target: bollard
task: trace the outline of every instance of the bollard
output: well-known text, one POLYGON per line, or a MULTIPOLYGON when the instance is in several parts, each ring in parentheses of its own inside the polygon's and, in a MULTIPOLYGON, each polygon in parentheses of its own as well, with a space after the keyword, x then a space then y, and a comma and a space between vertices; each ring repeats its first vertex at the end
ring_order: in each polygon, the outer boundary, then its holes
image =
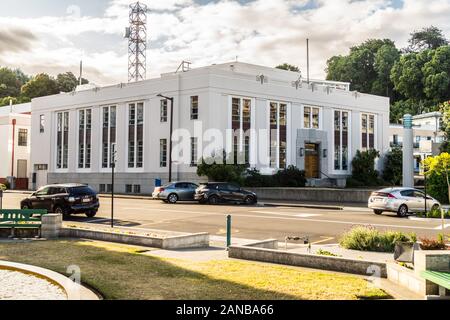
POLYGON ((231 245, 231 225, 232 219, 231 215, 228 215, 227 218, 227 247, 228 249, 231 245))

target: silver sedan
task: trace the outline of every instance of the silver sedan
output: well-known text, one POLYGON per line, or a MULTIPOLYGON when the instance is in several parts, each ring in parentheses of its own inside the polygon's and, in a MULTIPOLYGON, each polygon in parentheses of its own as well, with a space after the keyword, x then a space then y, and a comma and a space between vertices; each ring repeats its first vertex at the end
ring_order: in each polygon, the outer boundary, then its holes
POLYGON ((426 196, 424 192, 413 188, 386 188, 373 193, 370 197, 368 203, 368 207, 373 210, 375 214, 379 215, 385 212, 396 212, 398 216, 405 217, 408 213, 425 212, 425 201, 426 203, 427 211, 439 209, 442 205, 437 200, 429 196, 426 196))
POLYGON ((175 182, 166 185, 162 187, 156 187, 152 195, 153 199, 158 199, 163 201, 167 203, 175 204, 179 201, 195 201, 194 196, 195 192, 198 187, 198 185, 194 183, 188 182, 175 182))

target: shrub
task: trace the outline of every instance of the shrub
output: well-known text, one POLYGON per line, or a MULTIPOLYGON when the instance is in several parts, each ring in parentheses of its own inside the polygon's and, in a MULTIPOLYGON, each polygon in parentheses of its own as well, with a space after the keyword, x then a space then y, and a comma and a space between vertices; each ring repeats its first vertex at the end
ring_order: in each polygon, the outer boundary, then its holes
POLYGON ((402 175, 403 153, 402 149, 398 147, 394 147, 390 152, 386 154, 386 158, 384 166, 384 169, 382 177, 384 181, 392 185, 396 186, 401 184, 402 180, 402 175))
POLYGON ((7 188, 5 184, 0 184, 0 190, 4 190, 3 191, 7 190, 7 188))
POLYGON ((273 175, 262 175, 259 171, 255 169, 247 171, 247 175, 244 181, 244 185, 248 187, 304 187, 306 184, 305 172, 300 170, 293 166, 289 166, 288 168, 280 171, 273 175))
MULTIPOLYGON (((200 176, 206 176, 210 181, 219 182, 234 182, 240 184, 242 184, 244 180, 243 176, 247 169, 248 165, 239 164, 235 164, 217 163, 216 159, 213 155, 212 157, 205 160, 201 159, 200 163, 197 169, 197 174, 200 176)), ((222 162, 226 162, 226 153, 223 154, 222 162)))
POLYGON ((325 250, 320 249, 315 253, 318 255, 325 256, 340 257, 339 255, 335 254, 325 250))
POLYGON ((377 170, 375 170, 375 161, 380 155, 379 151, 372 149, 367 151, 358 151, 352 161, 352 175, 347 181, 347 186, 350 187, 377 186, 381 185, 382 183, 377 170))
POLYGON ((420 246, 422 250, 446 250, 447 248, 446 244, 445 243, 443 235, 439 235, 437 240, 433 239, 426 238, 422 238, 420 239, 421 243, 420 246))
POLYGON ((429 194, 438 200, 442 203, 449 203, 450 199, 449 195, 450 185, 450 153, 443 153, 438 156, 433 157, 429 157, 422 161, 423 166, 427 169, 426 173, 427 179, 427 190, 429 194))
POLYGON ((407 235, 401 232, 389 231, 383 233, 372 227, 359 226, 353 228, 348 232, 344 234, 340 240, 340 245, 344 248, 354 250, 365 251, 388 252, 394 252, 396 242, 407 242, 415 240, 415 235, 407 235))

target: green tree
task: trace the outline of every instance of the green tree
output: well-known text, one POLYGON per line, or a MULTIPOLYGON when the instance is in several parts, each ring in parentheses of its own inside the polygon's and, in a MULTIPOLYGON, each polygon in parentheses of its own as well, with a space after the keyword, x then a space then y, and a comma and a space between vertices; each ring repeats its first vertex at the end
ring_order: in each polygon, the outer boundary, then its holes
POLYGON ((403 161, 403 153, 402 148, 396 147, 386 154, 383 174, 382 176, 383 180, 394 186, 401 185, 403 168, 402 169, 403 161))
POLYGON ((334 56, 327 61, 327 80, 341 81, 350 82, 353 90, 365 93, 378 94, 382 94, 391 93, 392 87, 390 76, 390 70, 399 57, 399 53, 393 41, 388 39, 369 39, 363 43, 350 49, 350 53, 346 56, 334 56))
MULTIPOLYGON (((218 158, 214 156, 205 159, 201 159, 197 169, 197 174, 200 176, 206 176, 210 181, 219 182, 234 182, 242 185, 244 180, 244 174, 247 170, 248 166, 243 164, 225 164, 231 161, 226 161, 227 157, 226 153, 223 151, 223 158, 218 158)), ((234 157, 233 153, 228 154, 228 160, 234 157)))
POLYGON ((440 201, 448 203, 450 202, 450 154, 445 152, 438 156, 425 158, 422 162, 423 166, 427 169, 425 173, 427 176, 427 185, 429 193, 434 197, 440 201))
POLYGON ((55 79, 44 73, 37 75, 31 79, 28 83, 23 86, 21 90, 23 95, 28 97, 32 99, 38 97, 56 94, 59 93, 58 83, 55 79))
POLYGON ((429 26, 431 27, 423 28, 422 30, 411 33, 411 37, 409 41, 409 46, 406 50, 409 52, 417 52, 422 51, 428 49, 436 49, 440 47, 449 44, 443 33, 439 28, 433 26, 429 26))
POLYGON ((441 112, 442 116, 442 124, 441 129, 445 134, 446 140, 440 147, 440 151, 442 152, 446 152, 450 153, 450 142, 449 144, 450 138, 450 101, 449 101, 442 103, 439 107, 439 111, 441 112))
POLYGON ((0 98, 9 97, 9 96, 14 97, 18 96, 20 94, 20 90, 22 83, 19 81, 15 72, 8 68, 0 68, 0 98))
POLYGON ((419 53, 411 53, 401 56, 400 60, 396 62, 391 71, 391 81, 393 82, 395 90, 396 90, 408 99, 411 99, 416 101, 427 100, 424 91, 423 77, 424 79, 423 69, 424 65, 431 60, 431 50, 426 50, 419 53))
MULTIPOLYGON (((72 72, 65 72, 67 73, 58 74, 56 79, 58 86, 60 92, 69 92, 74 91, 77 86, 79 83, 79 81, 72 72)), ((86 79, 82 78, 82 84, 87 84, 90 82, 86 79)))
POLYGON ((367 151, 362 151, 358 150, 355 156, 352 161, 352 175, 347 181, 347 186, 352 187, 362 187, 375 186, 380 185, 379 173, 375 168, 375 161, 380 155, 379 151, 371 149, 367 151))
POLYGON ((430 52, 430 60, 426 63, 424 65, 422 69, 423 74, 424 92, 427 98, 435 102, 441 102, 450 99, 450 46, 442 46, 430 52))
POLYGON ((285 63, 281 65, 279 65, 275 68, 289 71, 297 72, 300 72, 299 66, 298 68, 297 66, 286 63, 285 63))

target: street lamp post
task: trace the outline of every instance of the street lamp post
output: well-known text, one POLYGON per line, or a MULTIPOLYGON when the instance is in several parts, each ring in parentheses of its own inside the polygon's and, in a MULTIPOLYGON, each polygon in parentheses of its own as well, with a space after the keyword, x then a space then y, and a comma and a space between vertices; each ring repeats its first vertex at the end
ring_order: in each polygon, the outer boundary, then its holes
POLYGON ((158 94, 157 96, 165 99, 170 101, 171 102, 170 113, 170 131, 169 150, 169 183, 172 182, 172 154, 173 144, 172 140, 173 134, 173 116, 174 102, 174 98, 172 97, 168 97, 161 94, 158 94))

